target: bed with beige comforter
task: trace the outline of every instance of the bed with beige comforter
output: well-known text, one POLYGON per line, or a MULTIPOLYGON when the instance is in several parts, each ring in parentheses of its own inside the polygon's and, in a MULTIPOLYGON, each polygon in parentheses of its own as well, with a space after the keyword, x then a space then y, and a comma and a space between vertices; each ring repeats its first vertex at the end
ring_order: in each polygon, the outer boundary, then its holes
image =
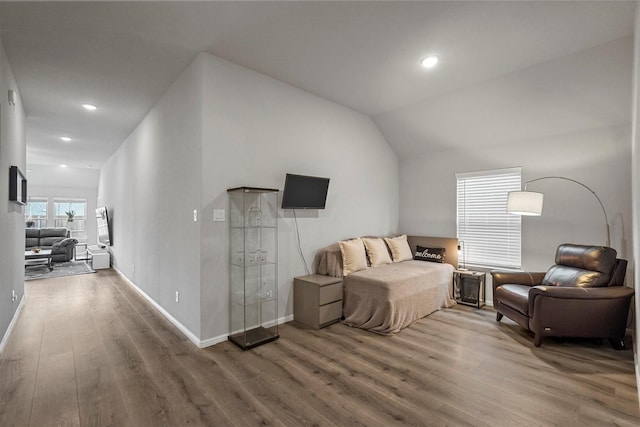
MULTIPOLYGON (((343 277, 343 324, 364 329, 383 335, 393 335, 418 320, 436 311, 456 304, 451 295, 454 267, 457 263, 457 240, 449 238, 410 237, 409 243, 413 250, 417 244, 428 246, 447 246, 447 254, 454 252, 445 263, 437 263, 411 260, 384 265, 355 272, 343 277)), ((338 249, 334 246, 330 246, 319 253, 316 259, 316 267, 319 274, 327 274, 341 277, 339 266, 341 262, 338 249)))
POLYGON ((343 323, 385 335, 392 335, 416 321, 438 310, 455 305, 450 292, 454 267, 447 263, 435 263, 420 261, 405 261, 355 272, 343 278, 343 323))

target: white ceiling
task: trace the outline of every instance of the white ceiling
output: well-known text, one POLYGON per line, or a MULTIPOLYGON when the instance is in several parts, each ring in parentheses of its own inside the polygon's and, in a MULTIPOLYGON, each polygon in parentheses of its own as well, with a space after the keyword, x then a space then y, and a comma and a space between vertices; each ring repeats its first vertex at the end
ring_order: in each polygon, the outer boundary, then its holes
POLYGON ((613 43, 616 59, 631 63, 623 49, 633 31, 634 2, 588 1, 548 2, 360 2, 103 2, 4 2, 0 3, 0 36, 18 85, 27 116, 27 160, 29 168, 64 163, 75 168, 98 169, 129 134, 169 86, 197 54, 203 50, 372 116, 400 156, 450 143, 462 143, 467 137, 449 138, 447 126, 438 131, 439 119, 428 116, 432 108, 459 108, 466 100, 460 91, 487 89, 498 79, 545 70, 558 59, 613 43), (435 53, 442 59, 437 68, 427 71, 418 66, 420 58, 435 53), (91 114, 80 108, 83 102, 95 103, 99 109, 91 114), (58 140, 61 134, 74 138, 69 144, 58 140))

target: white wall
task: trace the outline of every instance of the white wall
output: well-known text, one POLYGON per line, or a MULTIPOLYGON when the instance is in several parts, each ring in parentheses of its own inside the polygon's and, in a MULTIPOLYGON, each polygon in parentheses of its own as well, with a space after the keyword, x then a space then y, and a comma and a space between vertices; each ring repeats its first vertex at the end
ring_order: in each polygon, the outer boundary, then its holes
POLYGON ((86 212, 85 229, 87 237, 86 243, 94 246, 97 242, 97 224, 95 214, 97 195, 97 188, 62 187, 52 186, 39 186, 29 185, 29 197, 44 198, 48 198, 48 226, 53 227, 55 223, 55 214, 53 202, 55 198, 77 198, 86 200, 86 212))
MULTIPOLYGON (((283 189, 286 172, 327 177, 331 178, 326 209, 306 212, 297 211, 303 253, 311 270, 315 253, 320 248, 347 237, 378 234, 385 235, 396 231, 398 218, 398 160, 370 118, 273 79, 208 54, 201 54, 204 65, 204 88, 202 173, 202 311, 203 337, 217 337, 228 332, 228 259, 228 223, 212 222, 213 209, 228 209, 227 188, 249 186, 283 189)), ((292 315, 292 284, 294 276, 305 275, 303 264, 297 252, 291 211, 279 210, 279 317, 292 315)))
MULTIPOLYGON (((633 96, 633 103, 632 126, 633 130, 632 141, 632 158, 633 220, 633 244, 634 254, 640 254, 640 9, 636 3, 635 24, 634 51, 633 96)), ((635 271, 635 329, 634 333, 635 337, 634 344, 636 377, 638 386, 640 384, 640 368, 639 364, 640 356, 639 342, 640 334, 640 268, 637 267, 637 255, 633 260, 635 271)), ((640 399, 640 386, 638 389, 639 401, 640 399)))
POLYGON ((27 156, 30 171, 26 174, 31 187, 72 188, 77 188, 90 189, 95 192, 97 188, 100 170, 96 168, 80 168, 72 167, 62 168, 58 165, 50 164, 45 165, 33 163, 31 154, 27 151, 27 156))
MULTIPOLYGON (((633 38, 629 36, 529 67, 471 86, 440 94, 408 106, 376 116, 375 121, 401 159, 427 152, 497 146, 529 141, 536 141, 553 135, 566 135, 581 131, 609 127, 630 122, 631 87, 633 56, 633 38)), ((444 63, 441 72, 447 72, 444 63)))
POLYGON ((0 259, 0 344, 3 340, 24 293, 24 260, 23 256, 25 243, 24 220, 24 207, 15 203, 8 201, 9 173, 9 167, 16 164, 24 174, 26 170, 26 154, 25 115, 19 93, 15 107, 7 106, 7 90, 19 91, 3 48, 0 41, 0 242, 2 242, 2 255, 0 259), (17 297, 16 301, 11 300, 12 291, 16 291, 17 297))
POLYGON ((193 210, 200 208, 201 106, 201 64, 197 60, 183 72, 102 169, 98 189, 98 205, 107 207, 112 226, 112 264, 124 274, 195 336, 200 336, 200 226, 193 222, 193 210), (179 304, 175 300, 175 291, 180 291, 179 304))
MULTIPOLYGON (((591 187, 603 201, 611 224, 611 244, 623 258, 631 259, 631 166, 630 125, 621 126, 529 141, 524 143, 471 150, 442 151, 405 160, 401 163, 401 206, 400 231, 413 234, 447 236, 456 236, 456 184, 455 173, 522 166, 522 182, 543 176, 560 175, 575 179, 591 187)), ((546 271, 553 262, 557 246, 562 243, 605 244, 606 232, 602 210, 591 193, 576 184, 559 180, 548 180, 530 184, 529 189, 545 193, 544 212, 541 217, 522 217, 522 261, 524 271, 546 271)), ((627 282, 632 283, 631 271, 627 282)), ((492 300, 489 288, 487 298, 492 300)))
MULTIPOLYGON (((331 177, 326 210, 298 213, 302 247, 310 268, 317 249, 343 238, 365 234, 388 234, 396 231, 398 220, 398 160, 370 118, 275 80, 207 54, 200 54, 168 91, 102 170, 98 192, 98 205, 108 205, 113 224, 114 242, 112 249, 115 266, 204 343, 215 342, 228 334, 229 300, 228 263, 229 257, 228 222, 213 222, 213 208, 228 209, 227 189, 241 185, 282 188, 286 172, 331 177), (194 208, 199 210, 199 224, 192 222, 194 208), (181 293, 180 303, 175 303, 175 290, 181 293)), ((292 316, 292 282, 294 276, 306 274, 296 250, 291 214, 280 210, 279 233, 279 317, 292 316)))
MULTIPOLYGON (((621 257, 632 260, 631 229, 631 126, 630 101, 633 48, 629 37, 515 72, 479 85, 439 96, 430 103, 424 102, 412 112, 410 107, 378 117, 376 121, 390 141, 402 148, 401 165, 400 232, 444 236, 456 236, 456 190, 455 173, 522 166, 523 182, 543 176, 557 175, 575 179, 592 188, 603 201, 611 227, 611 244, 621 257), (417 140, 432 148, 430 154, 416 154, 411 147, 417 140), (420 113, 430 126, 414 128, 411 117, 420 113), (404 119, 409 130, 400 129, 404 119), (415 131, 420 135, 411 143, 415 131)), ((523 217, 522 254, 523 270, 546 271, 553 262, 556 248, 560 243, 606 244, 606 230, 602 210, 592 194, 576 184, 559 180, 548 180, 531 184, 529 189, 545 193, 544 214, 540 217, 523 217)), ((633 284, 633 263, 626 278, 629 285, 633 284)), ((492 300, 490 288, 486 299, 492 300)))

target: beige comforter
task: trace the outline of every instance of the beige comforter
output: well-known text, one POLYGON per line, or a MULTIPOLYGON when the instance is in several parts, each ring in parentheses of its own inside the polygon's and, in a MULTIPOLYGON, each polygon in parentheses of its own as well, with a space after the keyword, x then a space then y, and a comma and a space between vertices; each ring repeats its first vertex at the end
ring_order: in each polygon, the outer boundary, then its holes
POLYGON ((350 274, 343 279, 344 293, 343 306, 344 324, 364 329, 384 335, 392 335, 419 319, 428 315, 439 309, 454 306, 455 302, 451 297, 452 277, 454 269, 452 265, 420 261, 407 261, 367 269, 350 274))

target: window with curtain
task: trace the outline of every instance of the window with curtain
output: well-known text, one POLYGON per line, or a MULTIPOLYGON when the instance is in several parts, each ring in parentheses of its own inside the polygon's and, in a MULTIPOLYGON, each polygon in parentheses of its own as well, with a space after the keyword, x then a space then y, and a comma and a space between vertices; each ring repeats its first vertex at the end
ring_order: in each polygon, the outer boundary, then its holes
POLYGON ((47 227, 47 216, 48 199, 40 197, 31 197, 27 202, 25 209, 25 220, 28 227, 39 228, 43 228, 47 227))
POLYGON ((86 223, 86 199, 70 199, 54 198, 55 227, 64 227, 69 228, 71 237, 75 238, 80 242, 86 242, 86 231, 85 227, 86 223), (67 212, 74 212, 72 221, 67 214, 67 212))
POLYGON ((521 216, 507 213, 507 201, 508 191, 521 191, 521 168, 514 168, 467 173, 457 173, 457 237, 462 243, 464 262, 467 265, 482 267, 521 268, 521 216))

